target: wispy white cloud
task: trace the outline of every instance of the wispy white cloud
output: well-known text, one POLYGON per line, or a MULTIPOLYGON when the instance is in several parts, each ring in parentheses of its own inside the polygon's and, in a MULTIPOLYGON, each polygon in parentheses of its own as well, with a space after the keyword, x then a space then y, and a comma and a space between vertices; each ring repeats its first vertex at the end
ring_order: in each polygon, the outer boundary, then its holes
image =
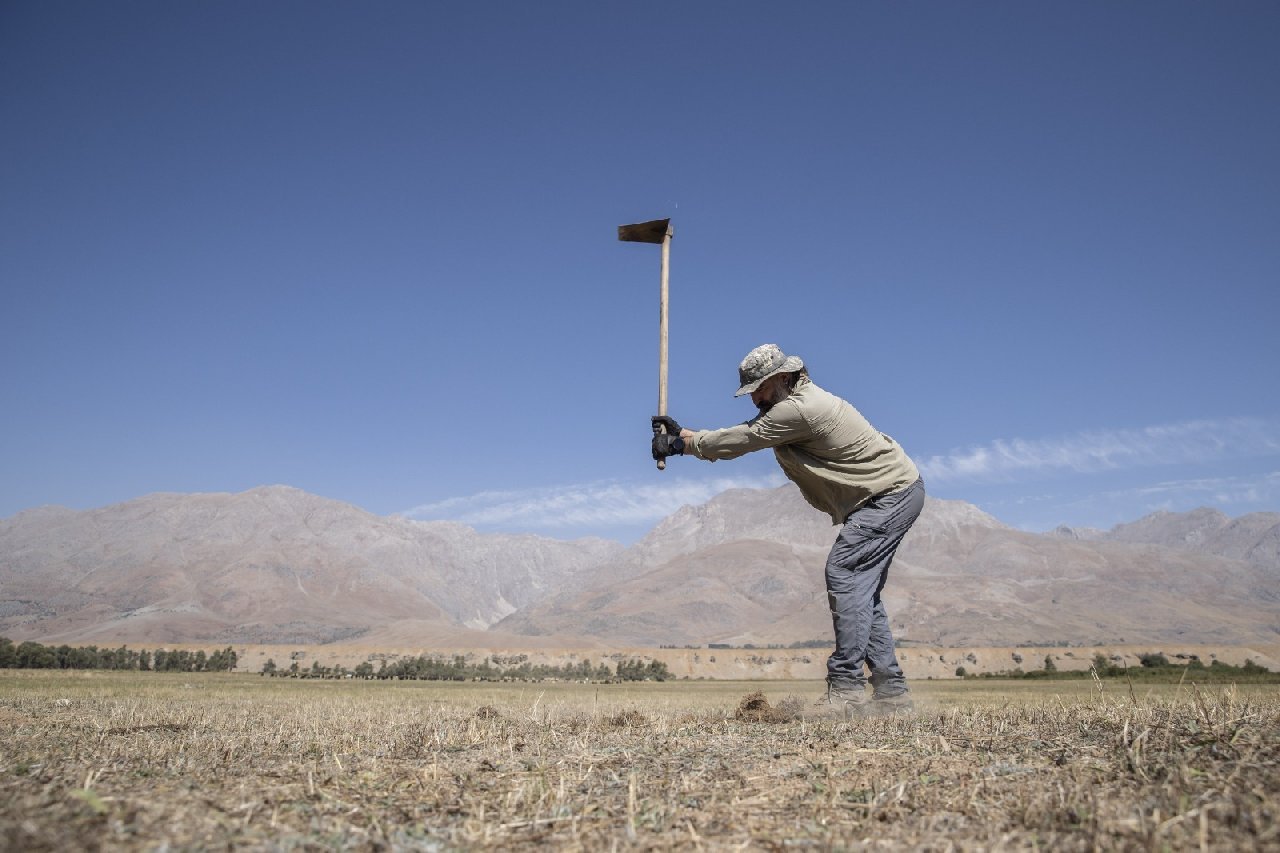
MULTIPOLYGON (((1206 463, 1280 455, 1280 422, 1244 418, 1196 421, 1135 429, 1088 431, 1056 438, 999 440, 950 454, 916 459, 930 484, 947 485, 945 496, 976 500, 999 517, 1003 507, 1016 517, 1008 520, 1021 525, 1096 524, 1132 520, 1137 513, 1162 508, 1185 509, 1204 504, 1245 508, 1280 501, 1280 473, 1159 480, 1112 491, 1095 491, 1087 495, 1058 481, 1021 494, 1007 485, 1048 479, 1056 475, 1118 471, 1171 464, 1182 465, 1187 472, 1206 463), (973 494, 987 483, 998 491, 984 499, 973 494)), ((697 478, 662 477, 658 482, 625 482, 610 480, 516 490, 488 491, 421 504, 399 513, 411 519, 456 521, 481 529, 548 531, 598 531, 609 536, 614 528, 650 526, 684 505, 702 504, 729 488, 771 488, 785 482, 780 472, 733 477, 697 478)))
POLYGON ((1043 530, 1065 523, 1074 526, 1090 526, 1105 529, 1159 510, 1183 512, 1204 506, 1212 506, 1229 515, 1258 511, 1273 511, 1280 502, 1280 470, 1253 474, 1177 479, 1137 484, 1126 487, 1071 495, 1059 494, 1017 495, 980 502, 985 510, 1024 529, 1043 530))
POLYGON ((1169 464, 1198 464, 1222 459, 1256 457, 1280 453, 1280 423, 1260 419, 1238 418, 1194 421, 1132 429, 1086 431, 1056 438, 996 440, 988 444, 919 460, 921 469, 928 481, 1006 482, 1030 476, 1058 473, 1090 473, 1169 464))
POLYGON ((1175 480, 1161 482, 1107 493, 1109 498, 1132 498, 1148 501, 1161 501, 1160 507, 1165 509, 1165 504, 1203 503, 1207 501, 1219 506, 1229 506, 1239 504, 1254 504, 1272 501, 1280 496, 1280 470, 1263 474, 1175 480))
POLYGON ((640 484, 605 481, 512 491, 489 491, 420 505, 400 513, 409 518, 419 520, 451 520, 477 527, 492 527, 538 529, 598 527, 653 523, 677 510, 680 506, 704 503, 723 491, 734 488, 768 488, 782 484, 782 475, 753 477, 723 477, 701 480, 671 478, 659 483, 640 484))

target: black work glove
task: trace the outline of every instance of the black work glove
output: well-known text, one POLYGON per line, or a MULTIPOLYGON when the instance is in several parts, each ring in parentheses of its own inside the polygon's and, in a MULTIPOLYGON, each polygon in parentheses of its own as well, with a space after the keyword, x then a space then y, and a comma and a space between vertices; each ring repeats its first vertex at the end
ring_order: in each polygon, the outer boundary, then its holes
POLYGON ((660 460, 673 455, 683 455, 685 447, 684 442, 678 435, 655 433, 652 442, 652 456, 654 460, 660 460))
POLYGON ((650 419, 656 433, 658 425, 665 426, 666 432, 674 436, 679 436, 682 429, 680 425, 674 418, 664 415, 654 416, 650 419))

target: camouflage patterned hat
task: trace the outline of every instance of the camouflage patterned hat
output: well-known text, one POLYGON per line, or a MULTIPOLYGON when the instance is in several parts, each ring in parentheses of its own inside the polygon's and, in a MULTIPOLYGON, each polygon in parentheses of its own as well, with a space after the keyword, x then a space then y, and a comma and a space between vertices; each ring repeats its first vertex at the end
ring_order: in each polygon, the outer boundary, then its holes
POLYGON ((734 396, 741 396, 755 391, 763 381, 776 374, 794 372, 803 369, 805 363, 797 356, 786 356, 776 344, 764 344, 750 351, 739 365, 740 387, 734 396))

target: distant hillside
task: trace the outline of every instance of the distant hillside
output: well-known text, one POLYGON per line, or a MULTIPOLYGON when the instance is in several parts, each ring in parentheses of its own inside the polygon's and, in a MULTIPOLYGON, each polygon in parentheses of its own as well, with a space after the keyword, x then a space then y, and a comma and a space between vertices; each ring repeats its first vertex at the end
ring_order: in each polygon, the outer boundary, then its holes
MULTIPOLYGON (((1277 591, 1280 560, 1262 561, 1269 534, 1262 532, 1251 546, 1226 535, 1227 528, 1254 529, 1263 525, 1227 525, 1216 542, 1223 551, 1252 554, 1253 560, 1229 559, 1201 550, 1128 541, 1123 530, 1094 540, 1014 531, 968 503, 930 499, 899 553, 885 596, 898 638, 940 645, 1012 645, 1041 642, 1276 642, 1279 611, 1277 591)), ((791 484, 772 490, 731 490, 702 506, 681 508, 622 556, 624 581, 568 591, 514 613, 495 626, 502 630, 531 635, 578 632, 640 644, 718 642, 785 643, 831 635, 821 570, 836 529, 805 504, 791 484)))
POLYGON ((482 628, 559 588, 592 567, 619 555, 623 546, 602 540, 558 541, 532 536, 482 535, 460 524, 377 517, 355 507, 284 487, 265 487, 239 494, 154 495, 97 510, 40 509, 0 522, 0 571, 4 580, 0 603, 0 634, 77 643, 105 638, 141 641, 329 642, 362 636, 403 620, 413 620, 424 632, 482 628))
MULTIPOLYGON (((240 494, 154 495, 94 511, 39 508, 0 522, 0 635, 49 643, 180 642, 313 644, 357 641, 364 645, 543 648, 823 641, 831 637, 821 569, 836 530, 789 485, 770 490, 731 490, 702 505, 681 507, 631 548, 601 540, 557 541, 534 536, 485 535, 459 524, 377 517, 355 507, 284 487, 264 487, 240 494)), ((1280 514, 1256 514, 1232 520, 1212 510, 1157 514, 1107 532, 1059 530, 1045 536, 1012 530, 970 504, 931 499, 899 554, 885 595, 899 638, 935 645, 1015 645, 1033 643, 1277 643, 1280 611, 1280 514)))
POLYGON ((1158 512, 1131 523, 1119 525, 1102 537, 1107 541, 1146 543, 1250 562, 1258 566, 1275 567, 1280 564, 1280 513, 1253 513, 1232 519, 1215 509, 1201 508, 1187 513, 1158 512))

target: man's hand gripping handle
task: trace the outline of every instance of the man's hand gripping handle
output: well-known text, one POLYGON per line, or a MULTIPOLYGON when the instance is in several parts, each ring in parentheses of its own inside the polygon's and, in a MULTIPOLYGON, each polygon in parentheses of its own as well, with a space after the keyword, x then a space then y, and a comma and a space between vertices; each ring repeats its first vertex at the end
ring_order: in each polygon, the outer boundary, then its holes
POLYGON ((659 470, 664 470, 666 457, 674 455, 683 455, 684 449, 684 440, 680 437, 681 427, 673 418, 665 415, 658 415, 651 418, 653 437, 651 451, 659 470))

